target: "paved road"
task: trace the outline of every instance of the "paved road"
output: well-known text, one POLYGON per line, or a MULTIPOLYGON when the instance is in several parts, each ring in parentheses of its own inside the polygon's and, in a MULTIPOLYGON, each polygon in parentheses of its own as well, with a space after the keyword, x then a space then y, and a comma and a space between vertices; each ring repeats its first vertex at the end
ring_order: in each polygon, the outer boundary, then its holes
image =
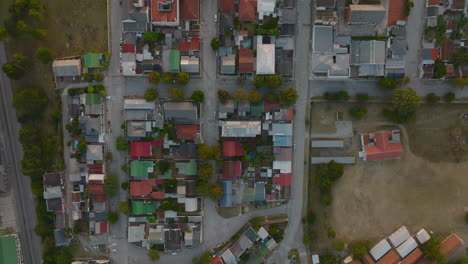
POLYGON ((412 80, 417 80, 419 76, 419 69, 421 57, 421 44, 423 29, 425 14, 425 1, 414 1, 414 6, 411 10, 410 14, 407 19, 407 30, 406 36, 408 47, 406 58, 406 75, 412 80))
MULTIPOLYGON (((18 133, 20 125, 17 122, 16 113, 12 105, 12 89, 10 80, 5 76, 3 72, 0 72, 0 97, 3 101, 0 101, 1 109, 0 122, 4 130, 5 140, 5 147, 6 151, 9 155, 4 156, 8 165, 8 173, 15 197, 17 219, 19 220, 18 226, 19 228, 18 232, 23 253, 24 262, 33 264, 37 263, 41 263, 42 255, 40 240, 33 230, 36 224, 36 217, 33 196, 30 187, 30 179, 22 174, 20 165, 20 161, 22 157, 22 148, 18 138, 18 133)), ((0 65, 3 65, 7 59, 4 44, 0 41, 0 65)))

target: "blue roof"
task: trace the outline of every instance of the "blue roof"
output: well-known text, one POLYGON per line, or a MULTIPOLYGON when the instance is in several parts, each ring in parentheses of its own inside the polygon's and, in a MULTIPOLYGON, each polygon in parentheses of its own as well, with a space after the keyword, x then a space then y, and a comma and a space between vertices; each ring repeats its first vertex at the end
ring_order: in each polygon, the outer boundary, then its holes
POLYGON ((223 194, 220 200, 220 207, 231 207, 232 205, 232 181, 228 180, 229 181, 222 181, 221 185, 222 185, 223 190, 223 194))
POLYGON ((255 201, 265 201, 265 196, 266 198, 265 191, 265 183, 256 183, 255 186, 255 201))
POLYGON ((276 136, 273 136, 273 143, 274 147, 291 147, 292 145, 292 136, 287 136, 280 135, 276 136))

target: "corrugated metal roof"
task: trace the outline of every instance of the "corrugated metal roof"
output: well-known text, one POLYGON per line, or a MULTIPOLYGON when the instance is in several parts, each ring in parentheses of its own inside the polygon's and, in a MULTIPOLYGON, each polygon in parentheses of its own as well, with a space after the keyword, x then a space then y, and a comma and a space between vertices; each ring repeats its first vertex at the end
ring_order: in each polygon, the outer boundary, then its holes
POLYGON ((383 256, 392 248, 386 239, 383 239, 378 243, 370 250, 370 254, 372 255, 375 260, 379 260, 383 256))
POLYGON ((399 246, 396 249, 399 255, 403 258, 405 257, 418 247, 418 245, 416 241, 413 237, 410 237, 399 246))
POLYGON ((411 236, 409 232, 405 226, 403 226, 398 229, 398 230, 391 234, 388 238, 389 239, 391 244, 395 247, 397 247, 410 238, 411 236))

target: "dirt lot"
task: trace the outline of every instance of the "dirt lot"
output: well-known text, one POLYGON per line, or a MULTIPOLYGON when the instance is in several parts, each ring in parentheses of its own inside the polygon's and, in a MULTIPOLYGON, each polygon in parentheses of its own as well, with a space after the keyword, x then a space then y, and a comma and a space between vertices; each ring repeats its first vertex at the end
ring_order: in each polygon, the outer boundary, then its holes
MULTIPOLYGON (((468 236, 468 225, 463 222, 464 206, 468 205, 468 176, 468 153, 467 139, 468 133, 468 120, 463 120, 460 115, 468 109, 467 105, 441 105, 436 107, 422 106, 417 114, 417 118, 403 128, 402 141, 406 142, 404 155, 401 160, 395 160, 368 162, 359 162, 355 165, 346 166, 344 175, 333 187, 334 200, 331 206, 324 208, 316 203, 312 206, 318 217, 315 229, 319 239, 325 236, 322 226, 332 226, 336 232, 336 241, 348 242, 360 239, 369 239, 376 241, 388 235, 402 225, 406 225, 413 233, 424 227, 437 233, 446 234, 450 232, 456 232, 466 240, 468 236)), ((313 106, 312 123, 312 131, 334 132, 330 124, 336 119, 336 111, 343 111, 343 120, 349 120, 348 111, 352 104, 317 104, 313 106)), ((363 120, 353 123, 353 129, 356 133, 392 127, 380 114, 384 104, 368 104, 369 114, 363 120)), ((309 199, 314 199, 313 191, 309 199)))

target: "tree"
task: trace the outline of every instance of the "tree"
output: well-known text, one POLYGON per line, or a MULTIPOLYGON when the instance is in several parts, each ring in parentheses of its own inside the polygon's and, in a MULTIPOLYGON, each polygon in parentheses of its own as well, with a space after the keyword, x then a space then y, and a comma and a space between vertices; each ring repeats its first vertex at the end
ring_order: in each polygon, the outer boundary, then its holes
POLYGON ((232 98, 238 102, 246 101, 249 97, 249 94, 247 90, 242 88, 236 88, 232 93, 232 98))
POLYGON ((450 83, 453 88, 465 88, 463 87, 468 86, 468 78, 458 78, 451 80, 450 83))
POLYGON ((98 82, 102 82, 104 80, 104 76, 101 72, 97 72, 96 74, 95 72, 94 79, 98 82))
POLYGON ((354 242, 349 245, 349 249, 354 258, 363 258, 371 248, 371 244, 370 241, 356 241, 358 242, 354 242))
POLYGON ((118 190, 118 176, 113 173, 108 173, 106 176, 105 182, 104 185, 104 190, 107 196, 110 198, 114 197, 117 194, 118 190))
POLYGON ((466 224, 468 224, 468 212, 466 212, 465 215, 464 219, 466 224))
POLYGON ((84 73, 83 72, 82 77, 85 82, 90 82, 94 81, 95 77, 94 74, 90 73, 84 73))
POLYGON ((43 47, 39 47, 36 51, 35 55, 38 60, 42 63, 44 64, 48 64, 48 63, 52 62, 53 58, 53 56, 52 52, 48 49, 43 47))
POLYGON ((281 105, 286 106, 290 106, 294 105, 298 97, 298 94, 296 90, 292 88, 288 88, 281 90, 279 96, 279 101, 281 105))
POLYGON ((214 201, 218 201, 221 197, 223 193, 223 191, 222 187, 218 184, 211 184, 207 182, 202 182, 198 185, 197 190, 198 194, 203 197, 208 197, 212 199, 214 201))
POLYGON ((159 96, 157 90, 153 88, 148 88, 145 92, 144 97, 147 102, 151 102, 156 100, 158 97, 159 96))
POLYGON ((225 102, 230 99, 230 95, 228 91, 221 89, 219 89, 217 93, 218 97, 218 99, 219 101, 224 103, 225 102))
POLYGON ((275 88, 279 87, 282 83, 282 77, 279 75, 267 75, 266 78, 266 86, 269 88, 275 88))
POLYGON ((107 218, 107 219, 110 224, 114 224, 118 222, 119 217, 118 213, 114 212, 112 212, 112 211, 108 213, 107 218))
POLYGON ((259 93, 257 89, 253 89, 250 93, 248 97, 249 101, 252 103, 257 103, 261 101, 262 100, 262 96, 260 92, 259 93))
POLYGON ((121 201, 119 204, 119 210, 124 214, 128 216, 131 214, 131 209, 129 204, 128 201, 121 201))
POLYGON ((212 257, 210 252, 209 251, 205 251, 199 258, 196 258, 192 259, 192 263, 195 264, 210 264, 212 260, 212 257))
POLYGON ((165 83, 169 83, 168 84, 173 82, 173 75, 170 73, 164 73, 162 77, 162 78, 165 83))
POLYGON ((170 88, 169 93, 170 100, 171 99, 175 101, 183 101, 185 98, 185 93, 183 89, 181 88, 170 88))
POLYGON ((15 90, 13 97, 13 105, 17 111, 18 117, 20 121, 31 120, 35 120, 41 118, 42 115, 47 106, 49 100, 46 94, 43 89, 37 86, 27 85, 29 86, 23 86, 15 90))
POLYGON ((446 93, 443 98, 445 102, 452 102, 455 98, 455 94, 451 92, 447 93, 446 93))
POLYGON ((279 101, 277 93, 275 91, 271 91, 267 93, 265 97, 265 101, 269 102, 270 103, 277 103, 279 101))
POLYGON ((468 52, 467 54, 464 50, 454 51, 450 58, 450 63, 454 64, 454 65, 457 69, 460 65, 464 65, 468 64, 468 52))
POLYGON ((445 257, 441 252, 438 247, 438 246, 442 241, 441 237, 433 236, 425 243, 420 247, 426 258, 430 260, 435 261, 439 264, 445 264, 447 263, 447 259, 445 257))
POLYGON ((443 78, 446 74, 447 73, 446 66, 443 62, 439 60, 440 61, 436 61, 434 65, 434 78, 439 79, 443 78))
POLYGON ((257 75, 254 77, 253 84, 258 88, 265 86, 265 76, 261 75, 257 75))
POLYGON ((219 49, 220 45, 220 43, 218 39, 217 38, 213 38, 210 43, 211 46, 214 51, 217 51, 219 49))
POLYGON ((149 251, 148 254, 148 255, 152 261, 158 261, 160 258, 159 252, 157 250, 153 249, 149 251))
POLYGON ((161 78, 161 76, 159 72, 155 71, 148 73, 148 79, 149 83, 156 84, 158 84, 161 78))
POLYGON ((0 27, 0 41, 6 40, 7 38, 7 29, 6 31, 5 27, 0 27))
POLYGON ((213 175, 213 168, 210 164, 206 163, 204 163, 198 167, 198 175, 199 179, 205 181, 209 181, 209 180, 213 175))
POLYGON ((357 119, 360 120, 366 115, 368 111, 367 108, 359 106, 358 106, 350 109, 350 114, 357 119))
POLYGON ((320 263, 323 264, 338 264, 340 263, 337 258, 333 255, 328 253, 320 256, 320 263))
POLYGON ((392 100, 393 108, 398 116, 407 117, 413 115, 420 106, 420 99, 414 90, 409 88, 405 89, 398 88, 393 91, 393 96, 392 100))
POLYGON ((144 33, 144 36, 143 36, 146 41, 150 42, 154 42, 159 40, 158 33, 154 31, 148 31, 144 33))
POLYGON ((361 101, 368 101, 369 99, 369 98, 368 94, 361 93, 357 93, 359 94, 356 94, 356 100, 361 101))
POLYGON ((165 160, 160 160, 157 165, 158 165, 158 169, 160 173, 163 173, 167 171, 170 167, 170 165, 169 161, 165 160))
POLYGON ((388 89, 395 89, 396 87, 396 81, 394 79, 390 78, 386 78, 379 80, 379 85, 381 88, 388 89))
POLYGON ((204 102, 204 92, 200 90, 194 90, 190 98, 194 101, 197 102, 201 103, 204 102))
POLYGON ((437 103, 441 98, 434 93, 429 93, 428 95, 427 93, 426 99, 427 103, 431 105, 433 105, 437 103))
POLYGON ((211 146, 207 145, 204 143, 200 143, 198 144, 197 145, 197 154, 199 158, 206 161, 209 160, 219 160, 221 157, 221 155, 219 147, 215 145, 216 146, 211 146))
POLYGON ((2 69, 7 76, 12 79, 17 80, 21 79, 24 75, 26 71, 27 70, 31 67, 32 63, 30 59, 22 53, 18 53, 13 55, 13 60, 4 64, 3 63, 2 69))
POLYGON ((177 75, 176 81, 180 84, 183 85, 187 85, 189 83, 190 79, 190 75, 188 73, 184 72, 179 72, 177 75))
POLYGON ((123 190, 127 190, 129 186, 129 183, 126 181, 121 183, 121 187, 123 190))
POLYGON ((124 137, 120 136, 118 138, 117 136, 116 142, 116 146, 117 150, 122 151, 128 151, 129 145, 127 141, 124 137))

